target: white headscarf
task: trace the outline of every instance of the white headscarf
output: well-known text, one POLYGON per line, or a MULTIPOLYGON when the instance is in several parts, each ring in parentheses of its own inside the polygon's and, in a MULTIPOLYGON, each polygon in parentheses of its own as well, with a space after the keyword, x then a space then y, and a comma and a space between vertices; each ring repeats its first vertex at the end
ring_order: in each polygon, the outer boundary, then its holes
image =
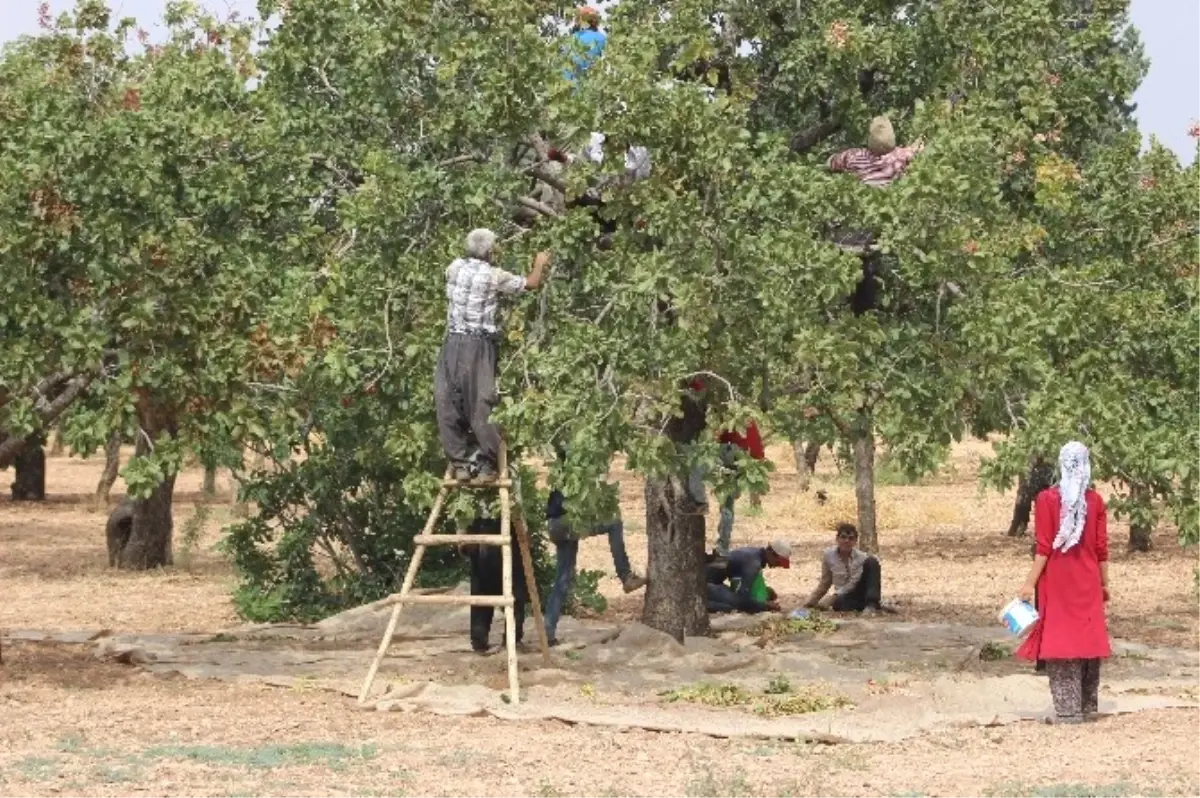
POLYGON ((1053 549, 1062 552, 1066 552, 1078 544, 1082 536, 1087 512, 1086 493, 1091 481, 1089 450, 1080 442, 1073 441, 1062 446, 1059 457, 1061 509, 1058 531, 1053 542, 1053 549))

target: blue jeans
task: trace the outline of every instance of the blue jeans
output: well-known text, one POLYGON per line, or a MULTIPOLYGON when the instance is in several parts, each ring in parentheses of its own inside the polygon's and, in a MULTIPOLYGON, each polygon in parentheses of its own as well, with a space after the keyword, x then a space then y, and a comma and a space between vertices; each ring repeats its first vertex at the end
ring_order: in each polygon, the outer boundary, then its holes
MULTIPOLYGON (((544 613, 544 622, 547 639, 554 640, 556 629, 576 574, 576 567, 579 544, 579 540, 568 534, 564 539, 555 540, 556 554, 556 574, 554 583, 547 601, 544 613)), ((623 534, 623 522, 618 520, 609 523, 597 525, 594 529, 594 534, 606 534, 608 538, 611 554, 618 579, 623 582, 631 576, 631 569, 623 534)))
POLYGON ((725 499, 720 508, 720 516, 718 524, 718 533, 717 548, 718 552, 724 554, 729 552, 735 516, 735 502, 740 494, 740 490, 736 490, 725 499))

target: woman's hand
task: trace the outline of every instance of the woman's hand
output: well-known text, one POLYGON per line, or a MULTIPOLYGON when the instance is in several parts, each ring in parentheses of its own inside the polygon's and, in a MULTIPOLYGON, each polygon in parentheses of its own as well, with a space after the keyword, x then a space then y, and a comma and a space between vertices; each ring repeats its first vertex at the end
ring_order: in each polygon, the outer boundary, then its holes
POLYGON ((1018 598, 1024 601, 1032 603, 1034 597, 1036 585, 1027 582, 1018 590, 1018 598))
POLYGON ((1110 600, 1110 595, 1109 590, 1107 585, 1102 585, 1103 601, 1107 604, 1110 600))

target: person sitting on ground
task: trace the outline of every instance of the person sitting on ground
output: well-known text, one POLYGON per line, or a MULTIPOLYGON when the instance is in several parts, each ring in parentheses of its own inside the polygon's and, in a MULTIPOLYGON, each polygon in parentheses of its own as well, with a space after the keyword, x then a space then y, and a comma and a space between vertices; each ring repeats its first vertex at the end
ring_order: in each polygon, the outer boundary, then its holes
POLYGON ((499 294, 514 294, 539 288, 550 257, 548 252, 540 252, 535 256, 529 276, 514 275, 492 264, 498 256, 495 233, 486 229, 475 229, 467 235, 465 257, 454 260, 445 271, 448 304, 446 333, 435 372, 434 385, 435 408, 441 442, 450 461, 454 480, 494 479, 501 440, 499 429, 490 420, 491 411, 498 401, 496 374, 498 355, 498 330, 497 313, 499 294), (471 452, 472 441, 477 448, 471 452))
MULTIPOLYGON (((556 629, 576 574, 576 566, 580 537, 575 534, 566 512, 564 495, 559 489, 551 491, 547 506, 548 535, 556 548, 556 574, 554 583, 546 603, 544 618, 546 636, 552 646, 557 644, 556 629)), ((632 570, 623 535, 623 523, 618 510, 617 517, 613 520, 595 525, 583 537, 589 537, 603 534, 607 536, 616 575, 621 582, 625 593, 635 592, 647 584, 647 580, 632 570)), ((560 448, 557 453, 560 459, 564 459, 567 453, 560 448)))
POLYGON ((822 569, 819 583, 804 605, 807 608, 831 609, 840 612, 860 612, 871 614, 877 611, 895 612, 881 603, 881 568, 877 558, 857 548, 858 531, 854 525, 842 522, 836 526, 836 544, 826 549, 821 558, 822 569), (831 587, 835 590, 828 596, 831 587))
POLYGON ((571 43, 573 51, 570 55, 572 65, 564 69, 564 77, 573 85, 602 56, 607 43, 607 34, 600 30, 600 15, 598 10, 590 6, 584 6, 579 8, 576 14, 576 24, 571 43))
POLYGON ((790 568, 791 545, 784 540, 775 540, 765 547, 749 547, 734 549, 722 558, 711 558, 706 566, 707 604, 709 613, 740 612, 748 613, 777 612, 780 608, 778 597, 768 588, 767 601, 756 600, 752 594, 754 585, 764 568, 790 568))
MULTIPOLYGON (((503 592, 503 554, 499 546, 491 545, 468 544, 462 547, 470 561, 470 590, 472 596, 500 596, 503 592)), ((528 598, 522 558, 516 555, 518 543, 515 530, 510 529, 512 551, 512 586, 514 602, 515 637, 517 644, 522 644, 527 602, 528 598)), ((470 638, 472 650, 480 655, 489 652, 489 638, 496 607, 473 604, 470 608, 470 638)), ((499 535, 501 528, 500 519, 478 517, 467 529, 468 534, 482 534, 499 535)))

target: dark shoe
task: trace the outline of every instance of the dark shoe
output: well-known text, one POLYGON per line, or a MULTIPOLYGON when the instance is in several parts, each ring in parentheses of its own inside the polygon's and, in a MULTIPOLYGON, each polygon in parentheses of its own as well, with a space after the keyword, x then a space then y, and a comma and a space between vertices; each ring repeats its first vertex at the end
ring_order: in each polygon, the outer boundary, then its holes
POLYGON ((471 646, 473 651, 478 654, 486 654, 489 650, 488 642, 485 640, 471 639, 471 646))
POLYGON ((498 477, 498 473, 495 468, 487 464, 482 464, 475 467, 472 481, 478 483, 488 483, 496 481, 498 477))
POLYGON ((632 593, 646 586, 648 582, 646 578, 632 572, 623 582, 623 589, 626 594, 632 593))

